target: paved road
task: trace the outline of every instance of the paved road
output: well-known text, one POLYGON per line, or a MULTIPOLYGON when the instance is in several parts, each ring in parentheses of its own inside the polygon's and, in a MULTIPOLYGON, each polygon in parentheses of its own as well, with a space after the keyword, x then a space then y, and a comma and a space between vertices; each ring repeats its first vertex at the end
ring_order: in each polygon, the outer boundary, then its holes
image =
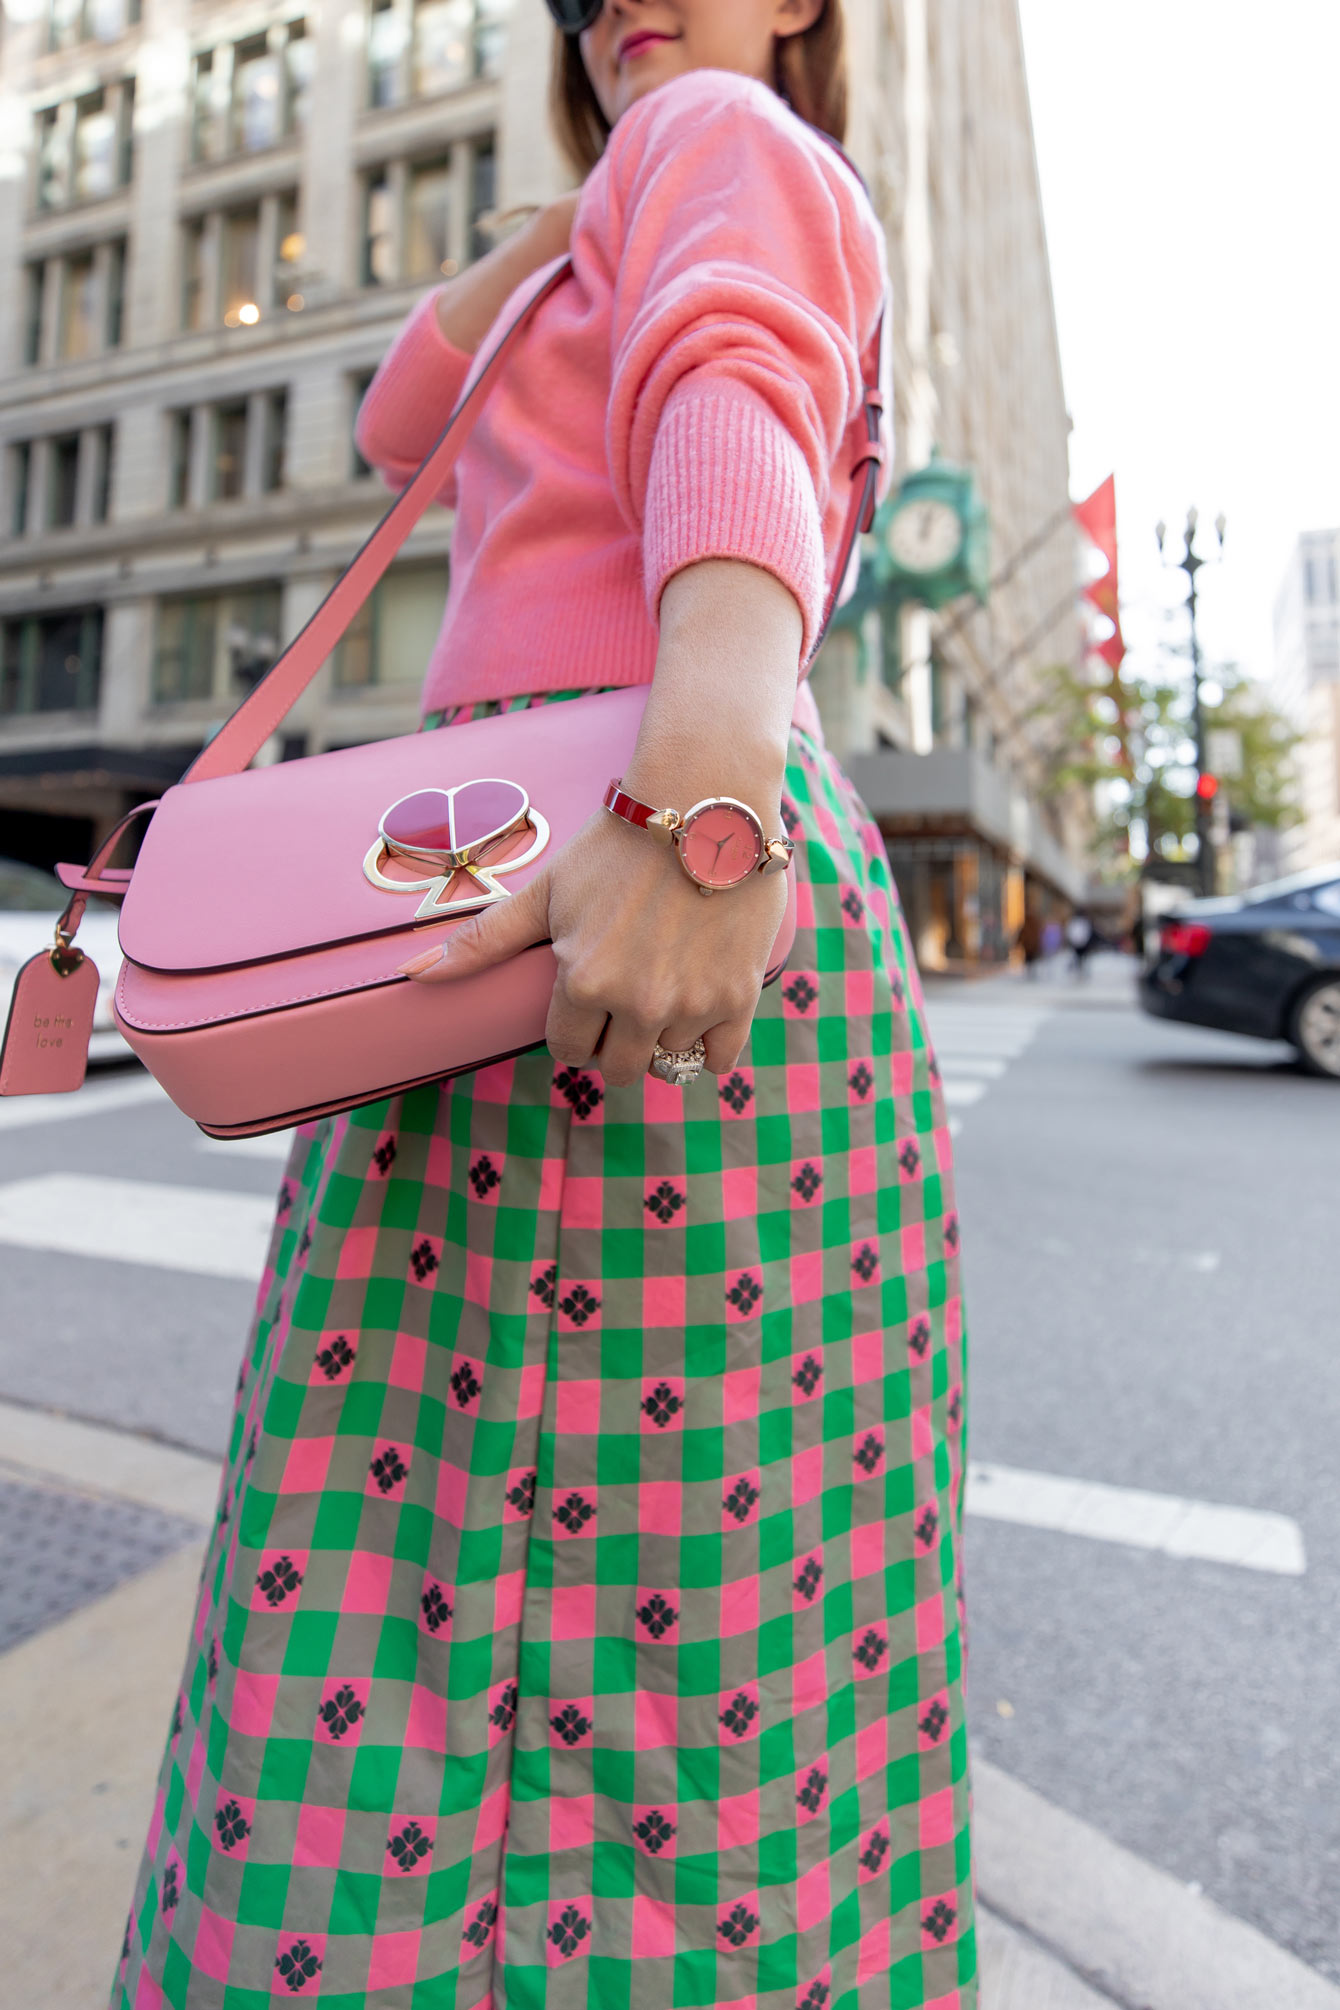
MULTIPOLYGON (((1283 1051, 1146 1022, 1103 974, 1087 991, 1010 980, 932 996, 930 1010, 957 1131, 970 1298, 973 1459, 1012 1484, 1010 1521, 971 1516, 972 1690, 978 1748, 1038 1791, 1216 1899, 1340 1980, 1340 1607, 1337 1603, 1337 1379, 1330 1359, 1340 1330, 1340 1092, 1297 1075, 1283 1051), (1302 1537, 1307 1569, 1239 1567, 1133 1546, 1148 1535, 1150 1494, 1252 1510, 1302 1537), (1108 1485, 1086 1520, 1119 1540, 1062 1533, 1042 1474, 1108 1485)), ((212 1148, 162 1100, 132 1074, 100 1079, 75 1118, 20 1122, 18 1105, 0 1107, 0 1262, 7 1316, 0 1324, 0 1398, 62 1410, 210 1452, 222 1445, 251 1288, 196 1247, 192 1271, 157 1187, 240 1196, 232 1213, 248 1249, 279 1174, 273 1148, 212 1148), (102 1214, 103 1247, 136 1254, 60 1260, 23 1244, 27 1182, 74 1177, 102 1214)), ((176 1524, 148 1512, 102 1523, 96 1553, 37 1609, 7 1555, 0 1577, 0 1640, 52 1619, 182 1539, 176 1524)), ((85 1504, 38 1491, 4 1498, 10 1525, 40 1521, 49 1553, 86 1545, 85 1504)))
POLYGON ((979 1747, 1016 1777, 1215 1898, 1334 1979, 1340 1979, 1340 1534, 1340 1090, 1297 1073, 1286 1049, 1153 1023, 1109 998, 1008 982, 967 991, 951 1009, 957 1037, 969 1012, 991 1020, 1028 997, 1059 1004, 1019 1059, 965 1117, 958 1145, 968 1275, 973 1458, 1285 1514, 1301 1525, 1308 1563, 1301 1578, 1246 1571, 972 1518, 969 1524, 970 1678, 979 1747))

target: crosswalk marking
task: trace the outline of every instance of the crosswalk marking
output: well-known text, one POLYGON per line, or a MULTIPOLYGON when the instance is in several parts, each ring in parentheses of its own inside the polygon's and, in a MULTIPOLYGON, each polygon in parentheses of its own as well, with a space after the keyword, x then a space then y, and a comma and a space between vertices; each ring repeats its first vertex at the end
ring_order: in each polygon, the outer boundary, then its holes
POLYGON ((287 1161, 294 1135, 292 1129, 251 1137, 232 1139, 216 1139, 202 1134, 196 1141, 197 1148, 203 1152, 282 1163, 287 1161))
POLYGON ((275 1212, 271 1197, 94 1175, 50 1174, 0 1185, 0 1243, 220 1277, 257 1280, 262 1267, 275 1212))
POLYGON ((1304 1574, 1307 1562, 1299 1525, 1281 1514, 1211 1503, 983 1463, 971 1463, 964 1505, 969 1515, 1165 1553, 1173 1557, 1214 1562, 1295 1577, 1304 1574))
POLYGON ((168 1101, 166 1094, 151 1075, 136 1073, 128 1079, 122 1078, 107 1082, 90 1080, 78 1091, 68 1094, 5 1097, 0 1100, 0 1131, 73 1119, 88 1118, 136 1105, 168 1101))
POLYGON ((932 1042, 940 1068, 951 1136, 960 1134, 963 1112, 979 1102, 993 1084, 1005 1075, 1010 1064, 1024 1053, 1051 1012, 1048 1007, 1003 1007, 936 996, 928 1003, 927 1012, 932 1042))

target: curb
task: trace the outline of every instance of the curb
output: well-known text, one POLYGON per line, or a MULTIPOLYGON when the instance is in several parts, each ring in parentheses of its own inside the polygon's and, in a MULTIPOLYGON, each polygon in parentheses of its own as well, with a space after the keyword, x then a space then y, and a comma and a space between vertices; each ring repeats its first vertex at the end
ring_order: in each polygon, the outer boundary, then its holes
POLYGON ((1129 2010, 1314 2010, 1340 2010, 1340 1988, 1249 1925, 979 1757, 973 1763, 978 1888, 985 1907, 1021 1927, 1101 1992, 1129 2010))

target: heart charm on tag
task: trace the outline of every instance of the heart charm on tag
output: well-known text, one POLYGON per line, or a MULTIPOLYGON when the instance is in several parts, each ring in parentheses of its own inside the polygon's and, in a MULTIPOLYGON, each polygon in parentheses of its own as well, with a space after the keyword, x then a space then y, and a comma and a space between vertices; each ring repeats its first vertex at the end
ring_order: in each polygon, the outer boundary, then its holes
POLYGON ((424 894, 416 919, 468 913, 510 896, 498 879, 532 862, 547 845, 550 833, 547 821, 531 807, 527 791, 513 781, 497 778, 480 778, 447 789, 427 788, 401 798, 382 814, 378 838, 364 859, 364 876, 381 891, 424 894), (438 868, 434 878, 390 879, 382 868, 392 858, 438 868), (517 855, 499 859, 485 871, 483 861, 529 830, 533 842, 517 855), (469 877, 469 889, 458 898, 445 898, 452 883, 462 872, 469 877))

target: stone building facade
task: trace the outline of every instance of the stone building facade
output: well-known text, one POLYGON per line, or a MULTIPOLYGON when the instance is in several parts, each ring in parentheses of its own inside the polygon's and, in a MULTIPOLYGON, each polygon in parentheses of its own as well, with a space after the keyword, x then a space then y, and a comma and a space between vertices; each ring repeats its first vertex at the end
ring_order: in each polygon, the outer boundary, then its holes
POLYGON ((1281 834, 1283 863, 1294 869, 1340 863, 1340 529, 1304 532, 1296 543, 1277 597, 1274 618, 1274 701, 1303 735, 1295 757, 1300 822, 1281 834))
MULTIPOLYGON (((490 213, 546 198, 564 184, 543 115, 550 33, 541 0, 64 0, 22 0, 8 10, 0 68, 0 852, 42 862, 78 854, 126 805, 169 783, 346 565, 387 501, 352 447, 352 418, 364 385, 412 302, 480 249, 490 213)), ((890 649, 836 636, 815 676, 831 733, 880 812, 929 963, 994 956, 1021 915, 1024 883, 1073 892, 1076 819, 1046 796, 1047 737, 1035 714, 1038 665, 1076 658, 1075 556, 1066 507, 1066 426, 1015 0, 849 0, 855 77, 851 145, 890 233, 900 469, 923 462, 933 444, 975 468, 992 512, 999 585, 981 614, 901 614, 897 677, 882 674, 890 649)), ((282 758, 407 730, 445 591, 449 519, 434 509, 268 752, 282 758)))

